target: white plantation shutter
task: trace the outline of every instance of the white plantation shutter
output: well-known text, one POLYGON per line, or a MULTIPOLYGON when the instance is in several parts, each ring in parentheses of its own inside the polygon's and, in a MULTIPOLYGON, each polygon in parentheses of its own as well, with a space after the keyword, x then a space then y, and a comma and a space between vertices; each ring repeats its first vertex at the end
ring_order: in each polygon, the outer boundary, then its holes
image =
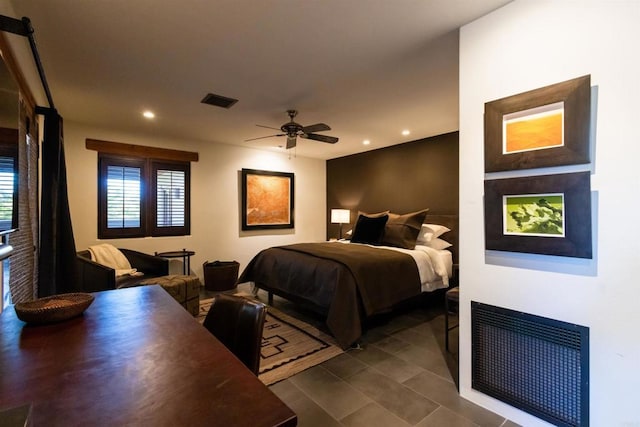
POLYGON ((157 194, 156 195, 156 210, 157 214, 156 223, 156 227, 169 227, 176 226, 181 227, 185 225, 185 172, 180 170, 172 170, 158 169, 156 177, 157 194))
POLYGON ((190 231, 189 191, 190 163, 179 161, 164 161, 151 159, 105 155, 99 154, 100 171, 99 190, 99 214, 98 235, 99 239, 153 236, 173 236, 188 235, 190 231))
POLYGON ((99 155, 98 222, 98 238, 103 239, 113 238, 140 237, 145 236, 146 218, 145 200, 146 163, 145 159, 122 158, 114 156, 99 155))
POLYGON ((14 203, 15 163, 15 157, 0 156, 0 230, 7 230, 13 228, 14 203))
POLYGON ((186 235, 190 234, 190 212, 189 208, 190 192, 190 164, 186 162, 171 162, 151 161, 153 197, 150 201, 150 215, 154 220, 149 226, 149 235, 153 236, 186 235))
POLYGON ((107 168, 107 228, 136 228, 141 226, 141 196, 142 174, 141 169, 136 167, 132 167, 109 165, 107 168))

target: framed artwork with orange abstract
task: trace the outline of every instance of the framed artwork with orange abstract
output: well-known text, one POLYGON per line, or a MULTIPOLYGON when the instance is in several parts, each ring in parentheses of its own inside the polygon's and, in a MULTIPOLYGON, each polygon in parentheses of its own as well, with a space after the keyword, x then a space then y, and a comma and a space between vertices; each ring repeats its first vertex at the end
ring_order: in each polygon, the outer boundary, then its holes
POLYGON ((294 173, 268 171, 249 169, 242 169, 242 201, 241 212, 242 230, 277 229, 294 228, 294 173))
POLYGON ((590 75, 574 79, 486 103, 484 119, 485 123, 485 173, 511 170, 516 170, 565 165, 589 163, 589 147, 591 100, 590 75))

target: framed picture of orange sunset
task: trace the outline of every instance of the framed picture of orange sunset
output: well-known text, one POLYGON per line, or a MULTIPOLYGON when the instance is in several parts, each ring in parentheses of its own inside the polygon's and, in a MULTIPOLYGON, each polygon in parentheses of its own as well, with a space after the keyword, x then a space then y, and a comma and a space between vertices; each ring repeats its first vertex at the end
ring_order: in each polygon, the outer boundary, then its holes
POLYGON ((566 165, 590 163, 589 146, 591 103, 591 93, 590 76, 589 75, 485 103, 485 173, 566 165))
POLYGON ((280 229, 294 228, 294 173, 246 169, 242 168, 241 173, 242 196, 241 207, 242 231, 251 230, 280 229))

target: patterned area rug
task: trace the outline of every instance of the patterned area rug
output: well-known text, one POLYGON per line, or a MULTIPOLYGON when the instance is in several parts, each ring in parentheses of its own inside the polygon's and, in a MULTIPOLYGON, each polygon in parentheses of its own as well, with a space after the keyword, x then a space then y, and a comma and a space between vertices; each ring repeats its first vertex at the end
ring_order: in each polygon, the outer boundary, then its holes
MULTIPOLYGON (((285 314, 270 306, 268 306, 263 336, 259 374, 259 378, 264 384, 269 385, 280 381, 343 353, 331 336, 306 323, 285 314)), ((200 301, 200 310, 198 321, 203 322, 213 299, 205 299, 200 301)))

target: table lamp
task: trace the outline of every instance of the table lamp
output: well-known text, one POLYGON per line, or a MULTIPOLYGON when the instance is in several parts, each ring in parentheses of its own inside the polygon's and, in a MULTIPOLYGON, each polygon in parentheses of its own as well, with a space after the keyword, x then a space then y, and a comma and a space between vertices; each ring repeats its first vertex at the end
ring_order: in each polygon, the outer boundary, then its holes
POLYGON ((331 223, 339 224, 339 239, 342 239, 342 225, 346 223, 346 224, 350 223, 350 211, 347 209, 331 209, 331 223))

